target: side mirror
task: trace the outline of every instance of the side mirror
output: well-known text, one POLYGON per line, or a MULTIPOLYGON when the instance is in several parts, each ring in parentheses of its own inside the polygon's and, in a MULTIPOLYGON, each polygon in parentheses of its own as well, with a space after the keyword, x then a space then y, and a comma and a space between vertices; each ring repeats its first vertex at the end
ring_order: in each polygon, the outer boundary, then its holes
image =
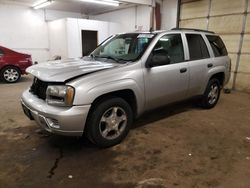
POLYGON ((166 65, 170 64, 170 59, 166 51, 164 50, 156 50, 156 52, 155 50, 151 56, 151 58, 149 58, 149 62, 147 63, 147 67, 150 68, 155 66, 159 66, 166 65))

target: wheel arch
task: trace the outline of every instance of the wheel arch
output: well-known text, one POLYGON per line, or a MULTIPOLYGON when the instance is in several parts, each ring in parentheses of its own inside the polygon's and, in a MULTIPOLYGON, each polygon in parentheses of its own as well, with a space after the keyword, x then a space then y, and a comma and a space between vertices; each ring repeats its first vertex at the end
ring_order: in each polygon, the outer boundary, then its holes
POLYGON ((21 75, 22 73, 22 72, 20 68, 20 67, 17 66, 12 64, 8 64, 4 65, 2 68, 1 66, 0 72, 7 67, 14 67, 18 69, 21 75))
POLYGON ((119 90, 106 93, 99 96, 95 98, 95 99, 92 103, 90 111, 99 103, 110 98, 117 97, 124 99, 131 107, 133 112, 135 116, 136 117, 138 113, 138 108, 137 99, 135 94, 133 90, 129 89, 121 89, 123 90, 119 90))
POLYGON ((210 76, 209 80, 214 79, 214 78, 218 79, 219 83, 220 81, 220 86, 223 87, 225 78, 225 73, 223 72, 218 72, 210 76))

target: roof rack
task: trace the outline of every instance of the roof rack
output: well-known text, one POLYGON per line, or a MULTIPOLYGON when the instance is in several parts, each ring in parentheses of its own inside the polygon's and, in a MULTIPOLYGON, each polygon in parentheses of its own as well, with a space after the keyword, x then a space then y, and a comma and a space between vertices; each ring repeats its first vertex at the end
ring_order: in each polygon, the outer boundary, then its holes
POLYGON ((194 31, 205 32, 215 34, 215 32, 206 30, 199 29, 189 28, 173 28, 170 30, 187 30, 194 31))

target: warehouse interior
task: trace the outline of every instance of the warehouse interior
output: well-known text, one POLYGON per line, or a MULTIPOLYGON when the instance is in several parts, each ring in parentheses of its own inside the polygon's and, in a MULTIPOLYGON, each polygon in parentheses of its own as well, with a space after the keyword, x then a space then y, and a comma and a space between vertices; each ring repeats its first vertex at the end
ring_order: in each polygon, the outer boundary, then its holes
MULTIPOLYGON (((228 55, 231 59, 230 80, 222 89, 220 99, 215 108, 204 110, 195 104, 193 99, 172 104, 145 113, 135 121, 127 138, 119 144, 110 148, 100 149, 83 137, 71 137, 52 135, 38 127, 34 121, 30 121, 24 114, 20 101, 23 91, 30 87, 33 81, 33 76, 29 74, 22 75, 18 82, 10 84, 0 81, 0 100, 1 104, 0 113, 0 187, 136 187, 244 187, 249 187, 250 181, 250 82, 250 0, 114 0, 0 0, 0 46, 24 54, 30 54, 33 64, 41 65, 56 60, 69 60, 81 58, 88 55, 108 38, 121 33, 148 32, 160 30, 170 30, 174 28, 183 28, 213 31, 221 37, 227 49, 228 55)), ((2 61, 0 48, 0 66, 2 61)))

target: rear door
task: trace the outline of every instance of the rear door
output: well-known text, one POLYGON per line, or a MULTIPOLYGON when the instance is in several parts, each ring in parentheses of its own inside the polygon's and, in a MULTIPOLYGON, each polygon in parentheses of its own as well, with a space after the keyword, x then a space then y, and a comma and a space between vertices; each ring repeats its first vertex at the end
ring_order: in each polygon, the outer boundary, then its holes
POLYGON ((169 64, 158 66, 157 65, 150 68, 144 68, 145 91, 146 99, 146 108, 149 109, 155 108, 166 104, 186 98, 188 86, 189 76, 189 71, 187 61, 186 63, 184 59, 183 36, 179 33, 174 34, 167 34, 161 37, 156 44, 153 49, 149 57, 148 62, 152 56, 156 51, 160 50, 167 54, 170 60, 169 64))
POLYGON ((209 52, 205 40, 204 36, 198 33, 187 33, 185 34, 188 48, 189 56, 188 61, 190 73, 190 79, 188 93, 188 97, 203 94, 204 86, 206 86, 208 77, 208 71, 213 65, 213 61, 210 57, 211 54, 209 52))

